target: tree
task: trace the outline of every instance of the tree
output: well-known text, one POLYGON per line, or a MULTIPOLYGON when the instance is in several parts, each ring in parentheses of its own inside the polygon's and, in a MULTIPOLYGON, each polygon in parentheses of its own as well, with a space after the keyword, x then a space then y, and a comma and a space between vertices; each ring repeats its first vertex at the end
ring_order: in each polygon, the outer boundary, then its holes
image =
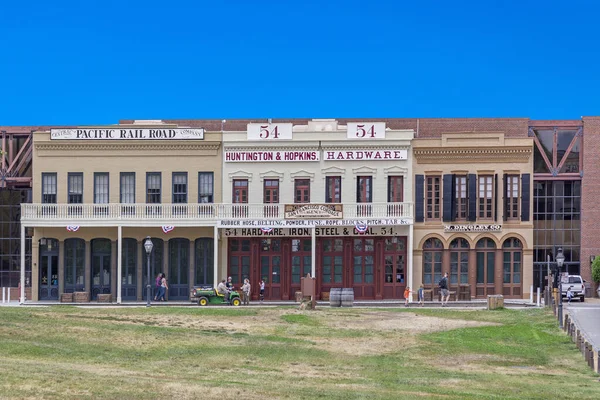
POLYGON ((596 256, 592 264, 592 278, 594 282, 599 283, 600 283, 600 256, 596 256))

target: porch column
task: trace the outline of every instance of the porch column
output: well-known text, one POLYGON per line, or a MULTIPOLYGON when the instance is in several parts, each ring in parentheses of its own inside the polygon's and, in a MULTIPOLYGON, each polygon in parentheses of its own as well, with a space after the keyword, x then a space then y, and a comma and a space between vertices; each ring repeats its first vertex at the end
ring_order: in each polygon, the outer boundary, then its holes
MULTIPOLYGON (((414 286, 413 271, 413 229, 413 224, 409 224, 409 232, 407 250, 407 258, 408 272, 406 282, 415 293, 416 291, 414 286)), ((409 303, 413 302, 413 297, 412 294, 409 298, 409 303)))
POLYGON ((25 304, 25 225, 21 223, 21 238, 20 243, 21 257, 20 261, 21 265, 20 264, 21 269, 20 274, 20 304, 25 304))
POLYGON ((117 304, 121 304, 122 296, 122 288, 121 290, 122 284, 122 226, 118 225, 117 254, 117 304))
POLYGON ((215 288, 217 287, 218 283, 218 261, 219 247, 218 242, 219 229, 215 224, 214 228, 213 237, 213 259, 214 265, 213 284, 215 288))
POLYGON ((316 277, 316 226, 312 228, 311 237, 311 277, 316 277))

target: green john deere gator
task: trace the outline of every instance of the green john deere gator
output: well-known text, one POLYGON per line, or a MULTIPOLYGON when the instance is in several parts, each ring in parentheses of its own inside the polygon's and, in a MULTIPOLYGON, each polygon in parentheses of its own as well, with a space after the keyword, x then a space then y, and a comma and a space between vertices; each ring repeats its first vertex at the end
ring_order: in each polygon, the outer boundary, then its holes
MULTIPOLYGON (((198 287, 194 287, 191 292, 192 299, 197 299, 198 305, 202 306, 206 306, 210 304, 216 305, 223 304, 227 304, 224 295, 219 294, 215 288, 211 286, 202 286, 198 287)), ((230 304, 234 306, 241 306, 241 301, 240 294, 236 291, 230 291, 230 304)))

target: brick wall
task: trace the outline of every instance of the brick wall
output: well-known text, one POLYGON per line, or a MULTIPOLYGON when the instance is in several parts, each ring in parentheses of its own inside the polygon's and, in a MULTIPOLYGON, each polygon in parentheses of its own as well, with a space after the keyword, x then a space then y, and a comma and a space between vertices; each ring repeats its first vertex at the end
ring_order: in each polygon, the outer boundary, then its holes
POLYGON ((590 256, 595 255, 600 255, 600 164, 599 160, 600 150, 600 117, 583 117, 584 128, 583 147, 583 171, 581 205, 581 273, 584 279, 591 283, 591 271, 590 256))

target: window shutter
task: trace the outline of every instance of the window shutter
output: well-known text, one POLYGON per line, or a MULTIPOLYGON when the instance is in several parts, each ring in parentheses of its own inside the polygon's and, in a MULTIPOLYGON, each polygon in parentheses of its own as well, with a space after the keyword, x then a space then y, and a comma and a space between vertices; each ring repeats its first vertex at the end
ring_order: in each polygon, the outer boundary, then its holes
POLYGON ((494 221, 498 221, 499 216, 498 215, 498 198, 500 197, 498 191, 498 174, 495 174, 494 177, 494 221))
POLYGON ((530 217, 530 174, 522 174, 521 177, 521 221, 529 221, 530 217))
POLYGON ((508 216, 507 214, 508 202, 507 193, 508 183, 507 174, 503 174, 503 191, 502 195, 503 203, 503 220, 506 221, 508 216))
POLYGON ((468 221, 476 221, 477 217, 477 178, 476 174, 469 174, 468 177, 468 221))
POLYGON ((453 174, 444 174, 443 177, 443 197, 442 201, 443 211, 443 220, 445 223, 453 220, 452 210, 453 212, 453 198, 452 194, 453 190, 453 174))
POLYGON ((457 202, 456 197, 457 199, 456 188, 456 176, 454 173, 452 176, 452 194, 451 221, 452 221, 456 220, 457 212, 457 202))
POLYGON ((415 175, 415 222, 424 222, 424 175, 415 175))

